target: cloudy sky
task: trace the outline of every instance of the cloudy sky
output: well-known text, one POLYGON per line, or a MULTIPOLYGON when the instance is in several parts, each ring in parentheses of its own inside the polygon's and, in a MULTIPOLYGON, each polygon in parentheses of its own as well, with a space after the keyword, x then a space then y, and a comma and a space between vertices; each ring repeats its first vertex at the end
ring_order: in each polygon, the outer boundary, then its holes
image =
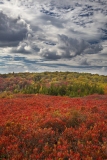
POLYGON ((0 73, 19 72, 32 72, 55 71, 65 71, 86 72, 102 74, 107 75, 107 0, 0 0, 0 73))

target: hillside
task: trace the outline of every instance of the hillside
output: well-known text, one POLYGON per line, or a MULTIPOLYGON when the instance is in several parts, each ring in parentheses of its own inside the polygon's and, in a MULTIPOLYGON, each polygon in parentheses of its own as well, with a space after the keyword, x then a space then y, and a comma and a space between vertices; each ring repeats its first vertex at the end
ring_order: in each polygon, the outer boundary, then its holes
POLYGON ((96 93, 101 94, 107 94, 107 76, 95 74, 86 73, 68 72, 44 72, 42 73, 14 73, 4 74, 0 74, 0 89, 1 97, 10 95, 15 93, 34 94, 38 93, 50 95, 59 95, 63 96, 64 95, 72 97, 84 96, 96 93))
POLYGON ((73 160, 95 160, 107 160, 107 94, 107 76, 101 76, 96 74, 67 72, 45 72, 43 73, 19 73, 1 74, 0 77, 0 145, 0 160, 42 160, 40 159, 49 160, 73 160), (76 98, 69 98, 74 97, 76 98))

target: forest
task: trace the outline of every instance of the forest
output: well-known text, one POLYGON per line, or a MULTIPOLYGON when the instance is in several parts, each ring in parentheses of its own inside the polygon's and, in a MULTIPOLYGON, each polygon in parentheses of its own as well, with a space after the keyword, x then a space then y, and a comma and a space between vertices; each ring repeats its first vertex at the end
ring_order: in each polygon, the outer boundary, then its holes
POLYGON ((80 97, 89 95, 97 93, 98 94, 107 94, 107 76, 95 74, 87 73, 67 72, 59 72, 55 71, 57 72, 53 72, 33 73, 28 73, 30 72, 24 73, 16 73, 0 74, 0 97, 12 96, 12 95, 17 93, 30 94, 39 94, 54 95, 58 96, 59 95, 63 96, 76 97, 80 97))

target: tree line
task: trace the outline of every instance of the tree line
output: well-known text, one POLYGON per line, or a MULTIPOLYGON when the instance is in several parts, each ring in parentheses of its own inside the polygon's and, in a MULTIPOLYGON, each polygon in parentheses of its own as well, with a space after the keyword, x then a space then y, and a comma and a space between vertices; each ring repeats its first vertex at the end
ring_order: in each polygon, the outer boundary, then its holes
POLYGON ((36 86, 36 87, 32 85, 31 86, 27 86, 24 88, 23 88, 21 92, 25 94, 37 94, 37 93, 49 95, 62 96, 78 97, 78 96, 80 97, 93 94, 97 93, 98 94, 104 94, 103 88, 99 87, 95 85, 89 86, 91 85, 85 84, 80 84, 68 85, 70 86, 65 85, 57 86, 53 84, 49 86, 51 87, 43 86, 39 84, 39 85, 36 86))

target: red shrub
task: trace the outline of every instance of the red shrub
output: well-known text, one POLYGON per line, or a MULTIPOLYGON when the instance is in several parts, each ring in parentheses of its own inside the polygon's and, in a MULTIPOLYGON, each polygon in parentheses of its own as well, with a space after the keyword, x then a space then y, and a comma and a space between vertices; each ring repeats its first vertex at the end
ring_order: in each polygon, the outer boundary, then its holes
POLYGON ((106 160, 107 158, 107 96, 100 96, 96 95, 83 98, 75 98, 61 97, 38 95, 17 95, 16 97, 9 99, 0 99, 0 159, 5 160, 33 160, 38 159, 51 160, 55 159, 56 160, 91 160, 106 160))

